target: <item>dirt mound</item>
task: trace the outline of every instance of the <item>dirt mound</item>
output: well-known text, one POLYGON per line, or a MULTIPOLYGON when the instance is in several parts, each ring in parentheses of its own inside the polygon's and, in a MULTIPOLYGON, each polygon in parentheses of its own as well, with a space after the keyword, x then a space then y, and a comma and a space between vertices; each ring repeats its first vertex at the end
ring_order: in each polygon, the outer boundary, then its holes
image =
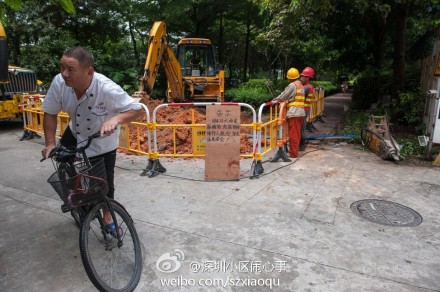
MULTIPOLYGON (((193 153, 192 144, 192 125, 197 124, 206 124, 206 111, 205 107, 180 106, 167 106, 157 110, 156 117, 156 123, 162 125, 181 124, 174 130, 172 126, 158 127, 156 130, 158 152, 162 154, 170 154, 174 153, 174 146, 177 154, 188 154, 193 153)), ((130 147, 136 149, 138 142, 138 132, 140 128, 139 139, 142 151, 148 152, 148 142, 147 144, 148 135, 146 129, 130 125, 130 147)), ((252 153, 252 141, 248 136, 253 130, 249 127, 242 127, 240 141, 240 153, 252 153)), ((141 102, 146 105, 149 110, 150 116, 150 121, 153 122, 153 113, 156 108, 164 103, 160 100, 142 98, 141 102)), ((241 118, 241 124, 252 124, 252 116, 242 111, 241 118)), ((127 154, 134 154, 134 152, 122 150, 120 151, 127 154)), ((144 117, 138 122, 146 122, 146 118, 144 117)))

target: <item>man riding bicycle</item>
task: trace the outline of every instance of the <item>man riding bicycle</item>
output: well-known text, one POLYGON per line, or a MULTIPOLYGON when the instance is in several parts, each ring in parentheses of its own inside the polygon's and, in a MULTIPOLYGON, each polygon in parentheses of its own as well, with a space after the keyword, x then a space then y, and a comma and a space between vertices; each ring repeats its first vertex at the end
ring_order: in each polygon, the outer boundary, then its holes
MULTIPOLYGON (((43 123, 45 138, 45 147, 42 151, 43 158, 47 158, 56 145, 57 114, 61 111, 66 112, 70 118, 69 126, 65 130, 60 142, 64 147, 77 146, 77 141, 83 141, 100 130, 101 138, 95 139, 86 151, 88 158, 104 158, 109 190, 107 197, 114 199, 114 170, 119 139, 120 124, 130 123, 142 115, 142 107, 133 100, 121 87, 105 76, 94 71, 94 59, 92 54, 83 47, 74 47, 67 50, 63 55, 60 61, 61 65, 60 72, 53 80, 42 105, 44 113, 43 123)), ((105 225, 112 223, 112 218, 108 210, 103 210, 105 225)))

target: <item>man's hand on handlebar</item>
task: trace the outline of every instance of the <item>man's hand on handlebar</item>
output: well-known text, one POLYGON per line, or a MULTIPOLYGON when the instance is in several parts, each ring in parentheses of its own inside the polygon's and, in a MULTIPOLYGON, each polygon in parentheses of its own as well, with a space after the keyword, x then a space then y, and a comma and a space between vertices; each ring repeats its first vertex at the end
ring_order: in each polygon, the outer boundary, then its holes
POLYGON ((117 127, 119 123, 113 119, 111 119, 107 121, 101 126, 101 130, 100 132, 101 136, 109 136, 114 133, 117 128, 117 127))
POLYGON ((52 152, 53 150, 56 146, 57 145, 50 144, 48 145, 44 148, 43 147, 42 153, 43 159, 45 159, 49 158, 49 156, 52 152))

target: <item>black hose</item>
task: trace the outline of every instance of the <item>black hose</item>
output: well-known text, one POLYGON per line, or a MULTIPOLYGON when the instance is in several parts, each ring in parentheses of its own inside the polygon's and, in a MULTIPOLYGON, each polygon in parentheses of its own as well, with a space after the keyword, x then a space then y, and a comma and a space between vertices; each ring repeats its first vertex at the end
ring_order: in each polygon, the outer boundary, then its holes
MULTIPOLYGON (((371 130, 367 128, 362 128, 361 131, 361 138, 362 142, 364 142, 363 133, 363 131, 366 131, 374 135, 379 138, 382 142, 386 143, 386 141, 382 136, 371 130)), ((365 142, 365 146, 368 146, 368 144, 369 143, 365 142)))
MULTIPOLYGON (((361 138, 363 143, 364 143, 363 132, 364 131, 368 132, 374 135, 381 140, 381 142, 385 145, 387 145, 386 141, 382 136, 371 130, 367 128, 362 128, 361 131, 361 138)), ((393 149, 397 152, 395 153, 388 152, 390 153, 388 153, 395 161, 399 160, 399 156, 395 154, 398 152, 398 148, 392 140, 391 138, 391 144, 393 145, 393 149)), ((365 146, 369 147, 368 146, 369 143, 368 143, 365 138, 365 146)), ((379 156, 384 159, 380 154, 379 156)))

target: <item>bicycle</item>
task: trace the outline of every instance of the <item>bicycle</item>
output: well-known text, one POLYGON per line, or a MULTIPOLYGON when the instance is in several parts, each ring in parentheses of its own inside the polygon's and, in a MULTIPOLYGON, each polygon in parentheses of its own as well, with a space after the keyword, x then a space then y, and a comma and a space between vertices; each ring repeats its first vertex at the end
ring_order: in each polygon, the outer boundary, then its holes
POLYGON ((49 155, 54 165, 55 171, 47 180, 52 186, 63 201, 61 208, 62 212, 70 212, 80 230, 79 241, 81 257, 83 265, 89 278, 96 288, 101 291, 133 291, 139 282, 142 270, 142 254, 140 241, 132 219, 126 209, 118 202, 107 197, 108 186, 103 158, 99 159, 88 158, 85 151, 90 145, 93 139, 100 137, 100 132, 77 144, 79 145, 87 141, 86 145, 80 147, 66 148, 59 144, 49 155), (106 225, 103 219, 102 210, 110 210, 113 223, 106 225))
POLYGON ((348 89, 348 85, 347 81, 343 81, 341 84, 341 90, 344 96, 345 96, 346 93, 348 89))

